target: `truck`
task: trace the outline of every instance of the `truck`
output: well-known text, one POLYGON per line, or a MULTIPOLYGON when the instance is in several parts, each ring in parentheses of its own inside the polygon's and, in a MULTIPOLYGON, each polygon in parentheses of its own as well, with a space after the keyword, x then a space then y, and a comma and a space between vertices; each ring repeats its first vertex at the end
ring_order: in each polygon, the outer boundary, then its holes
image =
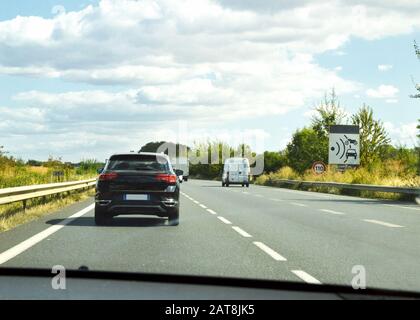
POLYGON ((178 157, 174 158, 171 158, 171 163, 174 170, 182 170, 183 172, 183 174, 179 176, 180 183, 181 182, 187 182, 189 177, 189 161, 187 157, 178 157))

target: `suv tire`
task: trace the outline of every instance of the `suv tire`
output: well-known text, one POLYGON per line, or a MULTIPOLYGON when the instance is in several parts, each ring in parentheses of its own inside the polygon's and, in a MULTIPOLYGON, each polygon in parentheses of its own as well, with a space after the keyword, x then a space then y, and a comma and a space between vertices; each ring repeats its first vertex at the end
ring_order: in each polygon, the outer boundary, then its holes
POLYGON ((178 226, 179 224, 179 207, 177 207, 169 213, 168 218, 168 224, 171 226, 178 226))

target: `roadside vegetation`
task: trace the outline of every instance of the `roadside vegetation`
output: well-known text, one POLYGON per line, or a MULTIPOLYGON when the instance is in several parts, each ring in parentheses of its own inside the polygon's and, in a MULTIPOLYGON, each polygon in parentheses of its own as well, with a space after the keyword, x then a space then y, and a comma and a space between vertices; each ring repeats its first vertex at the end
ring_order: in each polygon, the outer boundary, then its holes
MULTIPOLYGON (((96 177, 98 168, 104 165, 94 160, 84 160, 76 164, 62 162, 61 159, 55 159, 51 157, 45 161, 40 161, 30 160, 25 162, 21 160, 8 156, 7 152, 0 145, 0 189, 4 188, 69 181, 83 180, 96 177)), ((0 232, 9 230, 21 224, 26 223, 53 212, 68 205, 88 198, 94 194, 93 188, 88 190, 75 191, 28 200, 26 210, 23 209, 22 201, 6 205, 0 205, 0 232)))
POLYGON ((66 194, 61 194, 49 196, 28 201, 26 210, 23 210, 22 204, 21 202, 0 206, 0 233, 6 231, 10 230, 22 224, 35 220, 52 213, 74 203, 85 200, 94 195, 94 191, 92 188, 88 190, 76 191, 66 194))
POLYGON ((88 179, 96 176, 97 171, 103 164, 99 163, 95 160, 84 160, 77 164, 61 162, 61 159, 55 159, 52 157, 45 161, 30 160, 25 162, 8 155, 6 151, 0 145, 0 188, 5 188, 30 185, 39 184, 81 180, 88 179))
MULTIPOLYGON (((363 104, 355 114, 350 115, 342 107, 333 89, 315 109, 310 123, 306 127, 296 130, 286 148, 277 152, 267 151, 258 155, 247 145, 232 146, 220 141, 208 141, 204 143, 196 143, 192 147, 180 146, 188 151, 190 159, 194 159, 190 164, 190 177, 201 179, 220 180, 223 168, 223 159, 234 156, 249 157, 251 164, 257 157, 262 157, 264 162, 264 172, 255 178, 253 182, 260 185, 277 186, 276 180, 283 179, 348 183, 355 184, 370 184, 403 187, 420 187, 420 144, 416 147, 409 147, 401 145, 393 145, 382 122, 376 118, 372 108, 363 104), (347 124, 359 126, 361 147, 360 154, 360 166, 340 170, 334 165, 328 166, 327 171, 322 174, 315 174, 311 169, 314 162, 319 161, 328 162, 329 127, 338 124, 347 124)), ((346 194, 368 197, 391 199, 405 199, 396 194, 351 190, 341 190, 330 188, 312 187, 310 191, 315 191, 346 194)), ((162 142, 148 143, 142 150, 155 151, 162 142)), ((418 125, 419 133, 417 137, 420 142, 420 124, 418 125)))
MULTIPOLYGON (((381 121, 375 118, 372 108, 363 104, 357 113, 347 118, 343 116, 345 112, 339 105, 338 100, 333 91, 320 106, 315 108, 315 114, 310 125, 295 132, 285 150, 276 153, 266 152, 267 160, 264 173, 258 177, 254 183, 262 185, 278 185, 275 181, 281 179, 334 182, 358 184, 369 184, 404 187, 420 187, 420 147, 393 146, 381 121), (361 161, 360 166, 341 171, 335 166, 330 165, 324 174, 315 174, 310 168, 315 161, 322 161, 328 164, 328 126, 336 124, 350 124, 359 126, 361 144, 360 157, 361 161)), ((399 199, 401 195, 366 191, 344 190, 329 188, 314 187, 309 190, 356 195, 364 197, 399 199)))

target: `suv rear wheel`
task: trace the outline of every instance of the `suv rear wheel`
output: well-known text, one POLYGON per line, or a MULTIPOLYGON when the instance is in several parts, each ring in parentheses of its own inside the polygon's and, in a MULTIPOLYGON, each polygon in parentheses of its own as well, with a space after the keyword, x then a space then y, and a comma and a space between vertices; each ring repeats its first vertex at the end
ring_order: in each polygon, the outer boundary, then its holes
POLYGON ((103 210, 95 206, 95 210, 94 214, 95 218, 95 224, 98 226, 104 226, 110 223, 111 221, 111 217, 107 216, 106 212, 103 210))
POLYGON ((168 220, 168 224, 171 226, 178 226, 179 224, 179 207, 174 209, 169 213, 168 220))

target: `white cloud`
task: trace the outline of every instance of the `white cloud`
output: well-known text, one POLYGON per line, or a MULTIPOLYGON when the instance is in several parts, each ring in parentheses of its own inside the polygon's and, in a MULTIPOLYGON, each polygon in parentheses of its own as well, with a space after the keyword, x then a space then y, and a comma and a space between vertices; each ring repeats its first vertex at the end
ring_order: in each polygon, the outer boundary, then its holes
POLYGON ((378 66, 378 70, 381 71, 385 72, 390 70, 394 67, 391 65, 385 64, 381 64, 379 65, 378 66))
POLYGON ((386 130, 389 134, 391 138, 392 143, 396 145, 403 145, 412 146, 416 145, 417 140, 417 136, 416 136, 418 132, 417 127, 417 122, 405 123, 397 123, 399 124, 388 122, 384 122, 384 126, 386 130))
POLYGON ((385 102, 389 104, 393 104, 398 103, 398 99, 386 99, 385 102))
POLYGON ((399 91, 399 89, 394 86, 390 85, 380 85, 378 88, 374 89, 368 89, 365 94, 369 97, 374 98, 395 98, 399 91))
MULTIPOLYGON (((74 154, 96 141, 99 149, 108 142, 128 147, 130 142, 121 137, 127 129, 132 130, 134 138, 144 142, 154 121, 163 121, 168 127, 180 119, 193 121, 197 127, 215 124, 227 126, 242 119, 260 116, 269 117, 284 114, 320 99, 326 91, 334 87, 338 94, 355 93, 360 89, 360 84, 345 79, 339 67, 329 70, 318 65, 314 57, 327 51, 340 55, 344 54, 342 46, 352 38, 379 39, 393 35, 406 34, 420 27, 420 8, 408 2, 400 3, 370 0, 364 4, 339 1, 321 1, 193 0, 101 0, 98 5, 89 5, 78 11, 53 10, 57 14, 52 18, 20 17, 0 22, 0 74, 56 79, 76 83, 78 88, 89 83, 89 89, 58 93, 34 91, 22 92, 14 97, 17 107, 3 108, 0 130, 4 137, 16 145, 24 141, 10 135, 22 136, 28 132, 44 136, 27 143, 29 148, 46 150, 66 141, 69 154, 74 154), (15 120, 18 114, 27 112, 28 118, 21 114, 20 125, 15 120), (113 128, 103 130, 104 123, 113 128)), ((383 85, 367 91, 368 96, 394 101, 399 90, 395 87, 383 85)))

